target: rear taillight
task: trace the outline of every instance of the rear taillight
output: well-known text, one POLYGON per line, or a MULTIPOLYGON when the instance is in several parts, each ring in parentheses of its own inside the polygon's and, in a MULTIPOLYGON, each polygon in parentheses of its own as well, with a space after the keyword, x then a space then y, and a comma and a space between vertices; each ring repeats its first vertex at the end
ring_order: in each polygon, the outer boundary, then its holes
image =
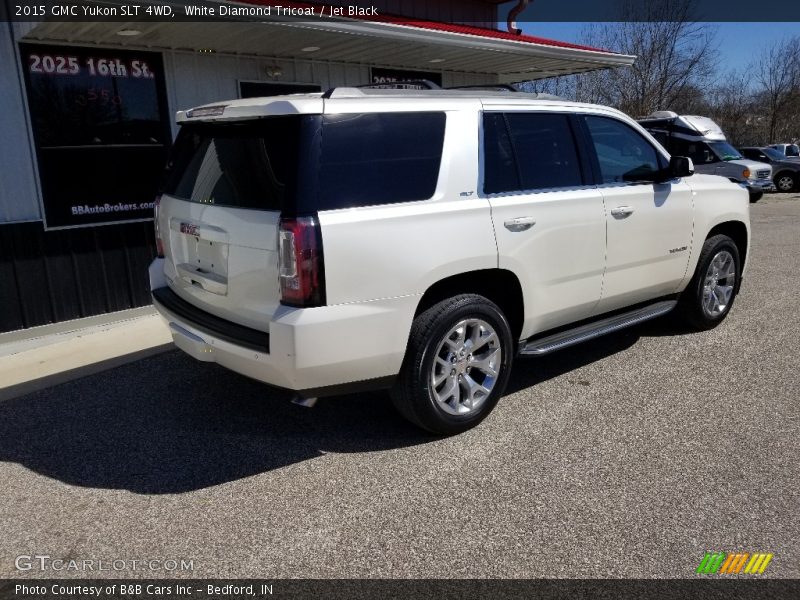
POLYGON ((314 217, 283 218, 280 223, 279 242, 279 272, 282 304, 297 307, 311 307, 324 305, 325 297, 322 242, 319 224, 314 217))
POLYGON ((164 251, 163 242, 161 238, 160 232, 159 221, 159 209, 161 200, 161 196, 157 195, 154 201, 154 220, 155 238, 157 254, 157 258, 164 258, 164 251))

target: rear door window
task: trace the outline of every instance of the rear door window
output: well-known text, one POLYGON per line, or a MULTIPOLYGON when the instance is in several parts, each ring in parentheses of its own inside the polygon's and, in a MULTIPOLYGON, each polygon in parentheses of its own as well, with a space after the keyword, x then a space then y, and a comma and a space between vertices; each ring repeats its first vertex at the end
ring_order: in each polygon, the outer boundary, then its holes
POLYGON ((484 156, 485 160, 484 183, 484 193, 495 193, 581 186, 584 184, 575 141, 567 115, 554 113, 522 113, 511 112, 505 113, 487 113, 484 117, 484 156))

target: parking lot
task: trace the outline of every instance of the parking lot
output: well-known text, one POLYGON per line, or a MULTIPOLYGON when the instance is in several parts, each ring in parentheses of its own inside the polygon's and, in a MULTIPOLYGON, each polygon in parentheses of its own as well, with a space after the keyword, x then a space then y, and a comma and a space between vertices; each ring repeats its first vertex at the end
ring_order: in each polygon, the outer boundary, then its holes
POLYGON ((800 324, 800 194, 769 195, 752 207, 753 245, 744 287, 727 322, 709 333, 689 333, 662 319, 545 358, 518 360, 506 398, 479 428, 447 440, 426 436, 396 416, 384 393, 323 399, 313 410, 289 404, 289 396, 212 365, 197 363, 177 350, 0 404, 0 577, 97 575, 16 570, 15 556, 41 553, 63 559, 192 559, 193 572, 109 573, 118 576, 267 577, 479 577, 692 577, 705 551, 772 552, 775 556, 764 577, 800 577, 800 324))

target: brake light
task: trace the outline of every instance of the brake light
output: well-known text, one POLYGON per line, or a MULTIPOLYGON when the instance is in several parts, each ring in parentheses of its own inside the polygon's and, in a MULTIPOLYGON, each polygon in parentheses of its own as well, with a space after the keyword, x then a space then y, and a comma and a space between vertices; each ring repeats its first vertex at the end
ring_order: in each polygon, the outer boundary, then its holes
POLYGON ((154 220, 155 238, 157 254, 157 258, 164 258, 164 251, 163 242, 160 235, 159 218, 159 210, 161 199, 161 195, 157 195, 154 201, 154 220))
POLYGON ((280 225, 279 240, 279 273, 282 304, 297 307, 311 307, 324 305, 325 299, 322 242, 320 228, 315 217, 282 218, 280 225))

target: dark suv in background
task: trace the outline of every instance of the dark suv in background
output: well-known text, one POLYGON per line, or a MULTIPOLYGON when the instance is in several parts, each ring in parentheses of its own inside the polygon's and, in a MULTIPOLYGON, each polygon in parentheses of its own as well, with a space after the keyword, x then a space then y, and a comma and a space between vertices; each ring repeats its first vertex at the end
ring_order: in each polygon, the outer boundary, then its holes
POLYGON ((800 159, 796 158, 790 158, 771 147, 744 147, 739 149, 742 155, 749 159, 770 164, 773 171, 773 180, 778 192, 791 192, 800 189, 800 159))

